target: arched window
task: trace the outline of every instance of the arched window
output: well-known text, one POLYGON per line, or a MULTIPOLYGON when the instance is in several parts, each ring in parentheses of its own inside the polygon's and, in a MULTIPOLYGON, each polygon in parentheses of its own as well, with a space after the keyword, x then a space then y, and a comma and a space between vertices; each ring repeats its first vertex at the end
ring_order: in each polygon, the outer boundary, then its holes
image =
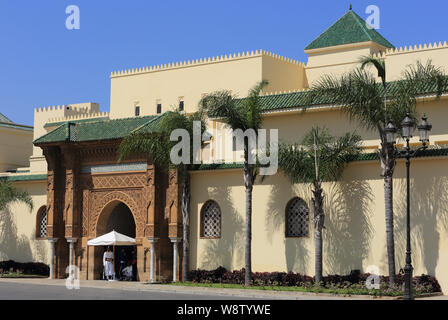
POLYGON ((206 238, 221 238, 221 211, 217 203, 212 200, 208 200, 203 206, 201 210, 201 237, 206 238))
POLYGON ((308 236, 309 232, 309 211, 308 207, 306 203, 303 199, 297 197, 290 200, 286 208, 286 237, 304 237, 308 236))
POLYGON ((45 205, 38 210, 37 216, 36 231, 36 238, 40 239, 41 238, 46 238, 47 236, 47 210, 45 205))

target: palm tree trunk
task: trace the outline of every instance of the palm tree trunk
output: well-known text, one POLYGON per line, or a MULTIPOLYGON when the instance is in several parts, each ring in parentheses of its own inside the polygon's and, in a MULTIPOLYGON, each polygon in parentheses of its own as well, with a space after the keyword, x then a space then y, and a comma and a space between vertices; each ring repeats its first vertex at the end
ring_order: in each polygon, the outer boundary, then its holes
POLYGON ((253 188, 246 188, 246 232, 245 236, 246 240, 245 245, 245 286, 249 286, 251 283, 252 264, 251 257, 251 253, 252 231, 252 194, 253 188))
POLYGON ((383 144, 380 153, 381 163, 383 168, 384 186, 385 208, 386 232, 386 241, 388 260, 389 282, 390 286, 395 284, 396 274, 395 255, 394 236, 394 223, 393 200, 393 174, 396 162, 395 157, 395 152, 392 145, 383 144))
POLYGON ((323 191, 320 182, 316 182, 314 185, 314 190, 312 191, 314 196, 312 200, 314 215, 314 223, 315 231, 314 229, 315 245, 315 284, 319 285, 322 280, 323 276, 323 249, 322 231, 324 227, 324 220, 325 218, 323 210, 323 191))
POLYGON ((247 140, 245 140, 244 147, 244 154, 245 158, 244 165, 244 180, 245 184, 246 204, 246 222, 245 231, 245 286, 249 286, 251 283, 252 263, 251 256, 252 228, 252 202, 253 180, 253 175, 250 167, 248 162, 249 154, 248 145, 247 140))
POLYGON ((386 225, 386 238, 387 246, 388 262, 390 285, 393 285, 395 282, 395 276, 396 272, 395 261, 394 235, 394 224, 393 201, 393 185, 392 176, 384 176, 384 189, 385 203, 386 225))
POLYGON ((189 174, 187 168, 183 167, 183 176, 182 199, 182 205, 183 227, 183 246, 182 269, 182 281, 184 282, 188 281, 189 263, 190 241, 189 243, 190 231, 190 202, 191 196, 190 183, 190 179, 189 174))

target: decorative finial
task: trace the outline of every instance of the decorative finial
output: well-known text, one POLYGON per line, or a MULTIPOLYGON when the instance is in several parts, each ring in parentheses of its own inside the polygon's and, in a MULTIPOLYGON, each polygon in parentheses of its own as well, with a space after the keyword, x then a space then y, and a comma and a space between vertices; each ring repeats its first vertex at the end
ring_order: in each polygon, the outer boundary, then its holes
POLYGON ((350 3, 349 9, 351 12, 352 8, 352 4, 350 3))

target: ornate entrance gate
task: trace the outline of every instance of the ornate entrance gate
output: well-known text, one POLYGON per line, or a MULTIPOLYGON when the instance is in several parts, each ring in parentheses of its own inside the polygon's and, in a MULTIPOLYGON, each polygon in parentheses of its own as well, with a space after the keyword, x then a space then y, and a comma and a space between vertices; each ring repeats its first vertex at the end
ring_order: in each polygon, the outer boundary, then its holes
MULTIPOLYGON (((151 264, 155 279, 165 278, 170 279, 173 275, 173 242, 177 245, 182 233, 181 214, 179 208, 180 185, 177 171, 164 172, 159 170, 145 159, 140 158, 130 159, 122 163, 117 163, 117 153, 119 141, 113 141, 98 143, 98 142, 80 143, 68 142, 50 145, 42 145, 48 165, 47 206, 48 210, 47 235, 54 245, 54 261, 53 276, 57 278, 66 278, 66 268, 71 262, 79 268, 81 279, 95 279, 95 275, 99 272, 95 258, 103 255, 97 251, 102 249, 87 247, 87 241, 106 233, 107 216, 110 212, 112 203, 122 203, 128 207, 135 221, 135 236, 137 243, 137 268, 140 282, 151 279, 151 264), (153 264, 149 263, 153 256, 153 264)), ((179 256, 177 269, 180 276, 181 257, 179 256)))

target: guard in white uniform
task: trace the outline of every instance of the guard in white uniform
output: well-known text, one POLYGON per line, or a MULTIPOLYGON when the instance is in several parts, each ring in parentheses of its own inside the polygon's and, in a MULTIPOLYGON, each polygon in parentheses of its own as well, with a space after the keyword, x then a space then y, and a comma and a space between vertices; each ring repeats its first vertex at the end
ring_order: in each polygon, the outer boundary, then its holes
POLYGON ((114 257, 110 247, 108 247, 103 256, 103 262, 105 274, 108 279, 109 279, 113 278, 114 274, 113 265, 114 257))

